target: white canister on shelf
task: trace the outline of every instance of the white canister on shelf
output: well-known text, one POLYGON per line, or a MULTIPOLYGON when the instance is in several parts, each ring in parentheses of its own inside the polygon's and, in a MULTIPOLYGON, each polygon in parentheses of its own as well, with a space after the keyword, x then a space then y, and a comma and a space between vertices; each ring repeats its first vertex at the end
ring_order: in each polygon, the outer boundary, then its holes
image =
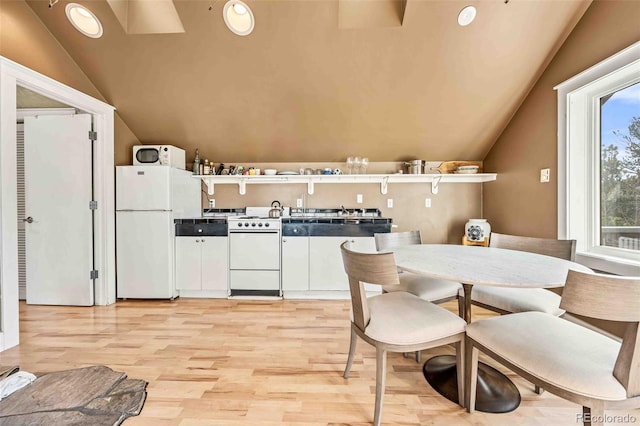
POLYGON ((469 241, 483 241, 489 238, 491 231, 491 227, 486 219, 470 219, 465 225, 465 235, 469 241))

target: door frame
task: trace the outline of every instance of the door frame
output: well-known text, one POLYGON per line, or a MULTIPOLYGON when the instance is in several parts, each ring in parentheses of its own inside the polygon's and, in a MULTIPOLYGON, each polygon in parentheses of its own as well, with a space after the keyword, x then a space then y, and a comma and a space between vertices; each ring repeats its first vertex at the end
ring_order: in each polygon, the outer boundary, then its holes
POLYGON ((114 107, 8 59, 0 56, 0 296, 0 352, 19 344, 19 314, 18 291, 17 246, 17 192, 16 159, 17 119, 16 89, 18 85, 50 98, 87 112, 93 116, 94 129, 98 135, 94 152, 94 192, 98 207, 96 211, 94 242, 95 266, 100 276, 96 279, 94 304, 99 305, 115 304, 116 296, 115 273, 115 221, 114 186, 114 107))

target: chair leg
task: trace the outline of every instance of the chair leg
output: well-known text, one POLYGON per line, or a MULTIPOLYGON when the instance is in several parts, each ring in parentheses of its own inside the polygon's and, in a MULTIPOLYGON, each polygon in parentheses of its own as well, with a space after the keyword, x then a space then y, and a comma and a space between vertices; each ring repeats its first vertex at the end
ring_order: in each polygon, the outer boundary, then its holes
POLYGON ((465 376, 465 337, 463 336, 461 340, 455 344, 456 350, 457 375, 458 397, 459 403, 463 408, 465 405, 465 376))
POLYGON ((343 375, 344 378, 347 379, 349 378, 350 369, 351 369, 354 357, 356 346, 357 339, 357 335, 352 325, 351 330, 350 345, 348 358, 346 366, 343 375))
POLYGON ((468 412, 472 414, 475 410, 478 366, 478 358, 479 352, 477 348, 473 346, 472 341, 466 337, 465 346, 465 406, 468 412))
POLYGON ((604 426, 604 409, 601 403, 597 405, 590 407, 583 406, 583 426, 604 426))
POLYGON ((582 407, 583 415, 583 426, 591 426, 591 411, 589 407, 584 406, 582 407))
POLYGON ((373 426, 380 426, 381 420, 381 414, 385 388, 386 374, 386 369, 387 351, 377 347, 376 350, 376 394, 373 426))
POLYGON ((464 319, 465 317, 465 301, 464 297, 458 297, 457 302, 458 300, 458 315, 462 318, 464 319))
POLYGON ((534 391, 536 394, 541 395, 543 394, 544 390, 544 389, 537 385, 533 385, 535 386, 534 391))
POLYGON ((421 351, 416 351, 415 354, 415 358, 417 363, 421 363, 421 351))

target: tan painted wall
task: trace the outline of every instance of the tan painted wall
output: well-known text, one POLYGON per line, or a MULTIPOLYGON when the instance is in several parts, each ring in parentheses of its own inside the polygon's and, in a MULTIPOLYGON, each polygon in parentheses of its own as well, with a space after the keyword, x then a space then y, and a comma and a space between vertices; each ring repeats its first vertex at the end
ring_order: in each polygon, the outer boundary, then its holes
MULTIPOLYGON (((458 243, 463 232, 464 224, 469 217, 477 217, 481 210, 481 184, 450 184, 441 186, 439 195, 431 195, 429 184, 412 184, 390 185, 388 195, 381 195, 379 185, 367 184, 363 185, 317 185, 315 194, 306 198, 307 207, 375 207, 381 208, 385 217, 392 217, 398 226, 397 230, 422 229, 424 241, 436 243, 458 243), (358 206, 355 201, 357 192, 364 195, 364 203, 358 206), (432 198, 432 208, 428 209, 423 206, 426 197, 432 198), (386 209, 388 198, 394 198, 394 209, 386 209)), ((0 54, 6 57, 99 99, 105 100, 92 83, 43 25, 31 9, 23 0, 11 1, 0 0, 0 54)), ((248 186, 246 196, 239 196, 237 186, 226 186, 218 185, 216 189, 215 199, 218 207, 243 207, 249 205, 270 205, 271 201, 277 199, 286 205, 295 205, 295 199, 307 190, 305 185, 268 185, 248 186)), ((140 142, 116 113, 115 127, 116 134, 115 165, 132 164, 131 146, 140 142)), ((208 204, 203 193, 203 206, 208 204)), ((188 152, 187 157, 192 158, 194 152, 188 152)))
MULTIPOLYGON (((46 28, 28 5, 22 0, 1 0, 0 5, 0 55, 54 79, 98 99, 108 102, 101 94, 73 60, 46 28)), ((139 141, 116 111, 115 118, 115 146, 125 145, 129 146, 139 141)), ((121 150, 116 150, 116 164, 126 161, 121 150)))
MULTIPOLYGON (((339 11, 345 4, 334 0, 300 1, 267 0, 249 2, 256 19, 255 31, 248 37, 237 37, 226 28, 220 13, 224 2, 216 3, 210 12, 209 3, 201 0, 173 1, 186 31, 182 34, 126 35, 108 3, 102 0, 86 2, 103 23, 104 36, 95 40, 82 36, 69 23, 60 4, 48 9, 46 0, 26 0, 30 7, 97 87, 115 105, 137 137, 145 143, 173 144, 187 149, 189 162, 196 148, 207 149, 217 162, 246 162, 344 161, 349 155, 365 155, 373 161, 428 160, 482 160, 556 49, 592 0, 552 1, 478 1, 478 20, 464 28, 455 23, 461 4, 457 1, 408 1, 402 27, 383 27, 375 16, 376 28, 351 29, 339 28, 339 11)), ((364 1, 349 1, 370 15, 373 9, 395 2, 364 1)), ((129 146, 117 145, 119 159, 128 156, 129 146)))
POLYGON ((485 159, 484 168, 498 173, 498 181, 485 185, 484 202, 484 212, 495 231, 522 235, 555 238, 557 234, 557 97, 553 87, 635 42, 640 40, 640 3, 636 1, 594 1, 534 87, 485 159), (539 183, 540 168, 551 167, 551 183, 539 183))

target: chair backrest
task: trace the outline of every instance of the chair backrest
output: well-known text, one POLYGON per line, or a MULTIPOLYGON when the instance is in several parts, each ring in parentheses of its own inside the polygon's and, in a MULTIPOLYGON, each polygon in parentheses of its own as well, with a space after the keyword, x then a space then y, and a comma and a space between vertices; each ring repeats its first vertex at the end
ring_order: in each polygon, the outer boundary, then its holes
POLYGON ((576 240, 560 240, 518 236, 503 234, 492 232, 490 236, 490 240, 489 247, 501 248, 521 251, 550 256, 572 261, 575 260, 576 240))
POLYGON ((592 318, 610 321, 622 321, 627 323, 620 351, 618 355, 614 369, 614 376, 627 388, 627 397, 640 396, 640 277, 624 277, 609 275, 589 274, 569 270, 561 301, 560 307, 568 312, 592 318))
POLYGON ((349 279, 349 283, 353 312, 354 322, 363 332, 370 321, 370 316, 366 295, 364 288, 364 283, 383 285, 399 284, 399 280, 394 255, 393 253, 362 253, 349 250, 349 242, 345 241, 340 245, 343 260, 344 268, 349 279))
POLYGON ((375 233, 374 236, 377 251, 388 250, 398 247, 409 245, 414 245, 421 244, 422 242, 420 231, 414 230, 416 231, 410 231, 390 233, 375 233))

